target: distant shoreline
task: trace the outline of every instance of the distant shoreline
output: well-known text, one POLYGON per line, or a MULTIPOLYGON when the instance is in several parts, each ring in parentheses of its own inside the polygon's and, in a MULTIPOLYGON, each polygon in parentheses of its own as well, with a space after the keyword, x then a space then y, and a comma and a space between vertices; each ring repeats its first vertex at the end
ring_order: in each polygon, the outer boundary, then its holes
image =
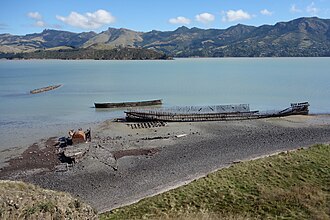
POLYGON ((82 48, 78 49, 71 48, 73 49, 49 50, 37 50, 32 52, 10 53, 0 53, 0 59, 6 59, 10 60, 15 59, 27 59, 25 60, 34 59, 48 59, 71 60, 83 60, 87 59, 94 60, 168 60, 172 59, 172 58, 163 53, 152 50, 140 48, 131 48, 126 48, 100 49, 86 49, 82 48))
POLYGON ((163 61, 161 60, 166 61, 190 59, 215 59, 213 60, 220 59, 252 59, 250 60, 257 59, 326 59, 330 58, 330 56, 318 56, 320 57, 312 56, 281 56, 277 57, 172 57, 168 59, 91 59, 93 58, 87 59, 66 59, 46 58, 32 58, 28 59, 24 58, 15 58, 11 59, 4 58, 0 58, 0 61, 38 61, 46 60, 67 61, 163 61))

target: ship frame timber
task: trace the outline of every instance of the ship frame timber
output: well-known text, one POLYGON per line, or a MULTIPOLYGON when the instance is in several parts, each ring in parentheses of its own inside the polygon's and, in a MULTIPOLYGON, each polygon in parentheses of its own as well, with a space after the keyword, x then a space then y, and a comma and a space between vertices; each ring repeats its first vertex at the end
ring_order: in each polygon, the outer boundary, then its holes
POLYGON ((300 103, 292 103, 291 106, 283 110, 279 111, 261 113, 258 111, 250 111, 249 105, 245 104, 235 105, 212 106, 198 107, 181 107, 174 109, 161 109, 157 110, 153 109, 130 109, 125 112, 127 121, 155 121, 178 122, 187 122, 210 121, 222 121, 255 119, 262 118, 279 117, 293 115, 307 115, 309 112, 309 102, 302 102, 300 103))
POLYGON ((132 110, 128 110, 130 111, 125 111, 126 115, 126 121, 158 121, 179 122, 212 121, 229 120, 233 120, 252 119, 259 118, 258 111, 247 112, 231 113, 202 113, 184 114, 172 113, 162 112, 154 113, 144 112, 140 112, 132 110))

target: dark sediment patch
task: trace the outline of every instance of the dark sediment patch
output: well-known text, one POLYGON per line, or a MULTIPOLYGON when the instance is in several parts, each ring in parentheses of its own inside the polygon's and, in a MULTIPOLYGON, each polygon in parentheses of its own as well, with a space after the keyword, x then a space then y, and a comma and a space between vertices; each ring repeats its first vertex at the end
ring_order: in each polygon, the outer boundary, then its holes
POLYGON ((56 137, 52 137, 41 143, 35 143, 26 149, 22 154, 10 159, 7 161, 9 165, 0 169, 0 178, 10 177, 15 173, 38 169, 47 170, 52 171, 57 165, 61 163, 58 156, 57 150, 55 146, 56 142, 56 137), (44 145, 41 148, 40 145, 44 145))
POLYGON ((171 137, 167 137, 157 136, 158 137, 153 137, 141 138, 141 140, 151 140, 164 139, 168 139, 171 137))
POLYGON ((116 160, 117 160, 123 157, 128 156, 152 156, 160 151, 159 149, 155 148, 151 148, 149 149, 136 149, 124 150, 112 152, 113 155, 116 160))

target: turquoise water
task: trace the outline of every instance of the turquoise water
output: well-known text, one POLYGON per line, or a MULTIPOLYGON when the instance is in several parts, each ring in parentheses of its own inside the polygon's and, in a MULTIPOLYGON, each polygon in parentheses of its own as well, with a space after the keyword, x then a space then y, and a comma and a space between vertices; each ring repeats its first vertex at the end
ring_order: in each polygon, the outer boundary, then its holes
POLYGON ((221 58, 194 59, 178 59, 170 61, 71 61, 49 60, 9 61, 0 61, 0 117, 1 147, 13 145, 15 137, 19 133, 26 138, 35 139, 52 134, 56 136, 59 129, 67 130, 73 127, 116 117, 124 116, 123 110, 98 110, 92 107, 94 102, 115 102, 154 99, 162 98, 165 106, 206 105, 248 103, 252 110, 269 110, 286 108, 291 102, 310 101, 312 113, 330 113, 330 58, 221 58), (29 90, 55 84, 64 84, 61 88, 45 93, 30 95, 29 90))

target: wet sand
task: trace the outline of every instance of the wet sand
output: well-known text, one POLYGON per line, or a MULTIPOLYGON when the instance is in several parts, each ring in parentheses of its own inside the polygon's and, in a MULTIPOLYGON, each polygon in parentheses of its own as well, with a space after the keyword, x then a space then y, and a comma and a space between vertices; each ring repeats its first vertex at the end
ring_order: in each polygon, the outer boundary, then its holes
POLYGON ((280 152, 309 146, 318 143, 325 143, 330 141, 330 115, 315 115, 310 116, 292 116, 286 117, 239 121, 198 122, 190 123, 145 124, 106 121, 92 131, 92 142, 84 145, 88 150, 84 158, 65 171, 57 172, 56 167, 60 163, 56 154, 56 148, 53 143, 54 139, 42 140, 26 149, 19 157, 10 159, 8 151, 2 151, 0 160, 2 167, 0 171, 0 179, 11 179, 27 181, 41 186, 45 188, 66 191, 84 200, 101 212, 135 202, 145 197, 150 196, 187 183, 206 174, 230 165, 237 161, 251 159, 280 152), (34 163, 28 161, 39 161, 34 163))

